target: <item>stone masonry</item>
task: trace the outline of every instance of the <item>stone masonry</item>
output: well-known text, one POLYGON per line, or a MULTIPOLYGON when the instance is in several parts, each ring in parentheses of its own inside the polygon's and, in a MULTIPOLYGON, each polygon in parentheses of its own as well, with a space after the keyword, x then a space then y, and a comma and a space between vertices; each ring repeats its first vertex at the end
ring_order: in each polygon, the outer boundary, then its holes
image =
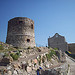
POLYGON ((72 43, 68 44, 68 50, 73 54, 75 54, 75 43, 72 43))
POLYGON ((65 40, 64 36, 62 36, 57 33, 52 37, 50 38, 49 36, 48 41, 48 46, 53 48, 57 48, 62 51, 63 51, 63 52, 68 50, 68 45, 66 41, 65 40))
POLYGON ((31 47, 37 46, 35 45, 35 41, 34 28, 34 21, 26 17, 16 17, 14 18, 9 20, 8 23, 8 29, 7 34, 6 43, 13 45, 14 47, 25 48, 30 46, 31 47))

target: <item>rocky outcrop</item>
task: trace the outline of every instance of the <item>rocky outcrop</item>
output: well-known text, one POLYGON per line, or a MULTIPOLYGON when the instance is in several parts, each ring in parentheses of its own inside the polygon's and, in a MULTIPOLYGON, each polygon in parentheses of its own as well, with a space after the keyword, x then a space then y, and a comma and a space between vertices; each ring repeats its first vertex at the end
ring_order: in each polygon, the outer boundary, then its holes
MULTIPOLYGON (((3 73, 5 75, 37 75, 37 71, 39 70, 39 73, 42 75, 53 74, 54 75, 54 72, 55 73, 59 75, 58 72, 58 70, 54 69, 54 68, 59 66, 63 64, 65 61, 64 59, 63 61, 63 57, 65 56, 61 51, 55 50, 51 48, 47 49, 49 48, 43 47, 37 47, 39 48, 35 47, 34 48, 30 48, 23 50, 25 49, 20 49, 20 51, 19 51, 21 55, 18 59, 19 60, 14 61, 13 59, 12 62, 11 62, 5 67, 4 68, 0 67, 1 73, 0 71, 1 75, 3 73)), ((9 52, 9 56, 11 53, 15 53, 18 51, 14 52, 16 51, 13 51, 9 52)))

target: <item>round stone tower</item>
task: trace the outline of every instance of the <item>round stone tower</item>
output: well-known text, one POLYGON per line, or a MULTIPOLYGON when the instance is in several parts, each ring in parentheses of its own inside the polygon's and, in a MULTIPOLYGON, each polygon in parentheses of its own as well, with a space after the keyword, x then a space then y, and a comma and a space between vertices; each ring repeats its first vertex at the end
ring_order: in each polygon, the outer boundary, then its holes
POLYGON ((8 21, 8 29, 7 34, 6 43, 13 45, 14 47, 25 48, 30 46, 31 47, 37 46, 35 45, 35 41, 34 28, 34 21, 26 17, 16 17, 8 21))

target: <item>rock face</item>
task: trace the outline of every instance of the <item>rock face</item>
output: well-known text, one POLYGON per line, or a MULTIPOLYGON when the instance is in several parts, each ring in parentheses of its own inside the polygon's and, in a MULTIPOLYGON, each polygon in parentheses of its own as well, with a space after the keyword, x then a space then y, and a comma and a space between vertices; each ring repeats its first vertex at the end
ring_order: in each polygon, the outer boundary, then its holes
POLYGON ((30 46, 33 47, 35 46, 35 41, 34 28, 34 21, 31 20, 31 19, 24 17, 18 17, 14 18, 8 21, 8 29, 7 34, 6 43, 13 45, 15 47, 25 48, 30 46))
POLYGON ((66 41, 65 42, 65 37, 60 35, 57 33, 52 37, 50 38, 49 36, 48 41, 48 46, 54 48, 58 48, 58 49, 63 51, 63 52, 68 50, 68 45, 66 41))

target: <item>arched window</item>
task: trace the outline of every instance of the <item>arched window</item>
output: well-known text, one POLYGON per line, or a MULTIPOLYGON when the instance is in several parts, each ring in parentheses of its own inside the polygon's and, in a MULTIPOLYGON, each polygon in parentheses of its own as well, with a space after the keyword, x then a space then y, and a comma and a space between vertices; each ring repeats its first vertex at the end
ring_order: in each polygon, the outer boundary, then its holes
POLYGON ((58 34, 56 34, 56 37, 58 37, 58 34))

